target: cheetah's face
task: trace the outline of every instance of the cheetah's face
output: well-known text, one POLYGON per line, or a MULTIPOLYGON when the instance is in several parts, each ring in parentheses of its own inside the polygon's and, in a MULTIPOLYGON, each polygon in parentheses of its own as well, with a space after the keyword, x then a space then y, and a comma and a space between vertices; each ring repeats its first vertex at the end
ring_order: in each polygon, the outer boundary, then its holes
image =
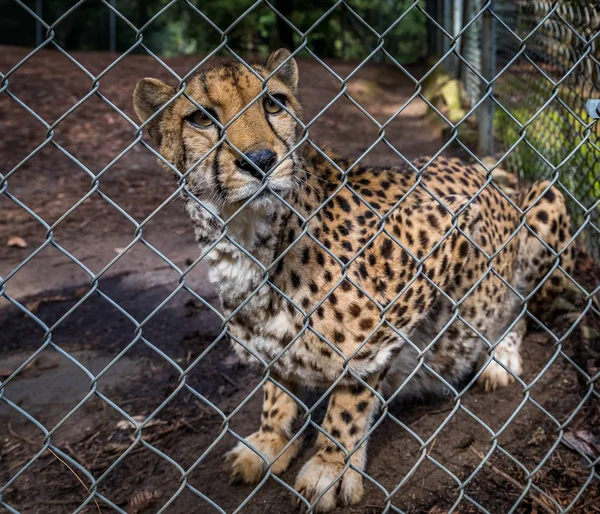
POLYGON ((142 122, 151 119, 147 129, 160 147, 161 154, 183 174, 191 170, 187 176, 188 187, 199 199, 210 203, 220 211, 235 209, 250 199, 252 207, 259 208, 277 200, 269 189, 284 197, 299 184, 298 171, 294 147, 299 138, 299 125, 293 116, 300 116, 301 109, 296 96, 298 76, 296 63, 287 50, 280 50, 271 55, 264 66, 255 66, 256 75, 240 63, 223 64, 198 73, 187 81, 185 91, 193 102, 181 94, 176 96, 177 90, 157 79, 144 79, 139 82, 134 93, 134 106, 136 113, 142 122), (266 83, 267 94, 263 92, 263 82, 256 74, 266 77, 278 67, 282 66, 266 83))

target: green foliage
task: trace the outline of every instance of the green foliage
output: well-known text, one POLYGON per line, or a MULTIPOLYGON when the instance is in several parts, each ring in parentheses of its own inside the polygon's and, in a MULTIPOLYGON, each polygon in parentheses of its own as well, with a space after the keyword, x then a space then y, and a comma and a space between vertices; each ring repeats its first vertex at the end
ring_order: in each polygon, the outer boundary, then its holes
MULTIPOLYGON (((510 98, 510 101, 503 103, 509 112, 521 125, 525 125, 526 140, 542 154, 553 166, 557 166, 569 157, 568 161, 560 168, 561 180, 573 188, 585 188, 587 182, 582 180, 581 169, 590 169, 588 187, 585 192, 600 181, 600 154, 591 143, 599 144, 600 136, 598 125, 594 126, 587 142, 579 146, 585 135, 585 126, 556 100, 547 105, 538 113, 539 109, 552 94, 548 85, 541 81, 528 81, 525 85, 516 77, 512 78, 506 77, 499 85, 497 93, 499 98, 510 98)), ((510 155, 515 171, 532 180, 541 177, 549 177, 553 169, 531 149, 525 141, 521 141, 510 155)), ((503 148, 511 148, 521 137, 522 129, 503 110, 498 108, 495 115, 495 132, 501 140, 503 148)), ((574 113, 585 122, 590 122, 582 105, 574 107, 570 90, 559 91, 559 97, 565 105, 570 105, 574 113)))
MULTIPOLYGON (((313 27, 333 4, 328 0, 273 0, 272 5, 303 32, 312 27, 307 39, 309 48, 322 58, 330 57, 362 61, 377 47, 377 39, 369 28, 352 14, 344 5, 340 5, 313 27)), ((197 0, 192 3, 213 23, 222 30, 231 27, 226 34, 229 47, 244 55, 265 55, 274 48, 279 46, 296 47, 302 43, 301 38, 264 3, 247 12, 254 0, 197 0), (237 18, 246 12, 238 23, 237 18)), ((163 56, 196 54, 205 55, 216 48, 222 40, 220 33, 198 13, 182 1, 170 6, 143 30, 143 42, 154 52, 163 56)), ((99 1, 90 0, 81 5, 58 24, 55 30, 56 38, 66 49, 87 50, 105 50, 109 48, 109 9, 99 1)), ((404 65, 424 56, 426 49, 426 18, 418 10, 413 9, 385 37, 385 49, 404 65)), ((347 2, 351 9, 376 31, 383 32, 413 4, 413 0, 356 0, 347 2)), ((12 2, 3 9, 3 16, 0 20, 0 44, 13 44, 31 46, 35 45, 35 21, 17 4, 12 2)), ((115 0, 116 7, 134 26, 140 27, 168 4, 170 0, 115 0)), ((51 23, 67 11, 74 3, 70 0, 44 0, 43 5, 43 18, 51 23)), ((121 52, 136 43, 135 32, 123 20, 117 20, 117 47, 121 52)))
MULTIPOLYGON (((596 124, 590 131, 588 139, 582 143, 586 135, 585 127, 556 100, 545 107, 542 112, 536 115, 540 107, 550 95, 548 88, 542 81, 528 81, 524 89, 516 77, 511 80, 505 79, 499 86, 499 98, 503 97, 503 92, 511 91, 512 95, 505 105, 512 116, 522 124, 527 124, 525 131, 526 139, 552 166, 546 163, 524 140, 517 143, 522 136, 523 130, 502 109, 496 109, 494 125, 496 135, 501 141, 502 148, 506 150, 517 144, 507 158, 508 168, 529 180, 551 179, 554 175, 553 167, 559 166, 559 180, 578 200, 584 207, 588 208, 596 203, 600 197, 600 152, 598 148, 600 141, 600 126, 596 124), (520 99, 515 93, 520 91, 524 94, 520 99), (528 122, 535 116, 534 122, 528 122)), ((580 107, 574 109, 572 92, 565 88, 558 95, 586 124, 590 121, 580 102, 574 102, 580 107)), ((571 216, 578 225, 584 222, 585 217, 582 210, 571 201, 571 216)), ((600 215, 600 209, 591 212, 593 222, 597 223, 600 215)), ((597 234, 592 232, 590 237, 597 238, 597 234)))

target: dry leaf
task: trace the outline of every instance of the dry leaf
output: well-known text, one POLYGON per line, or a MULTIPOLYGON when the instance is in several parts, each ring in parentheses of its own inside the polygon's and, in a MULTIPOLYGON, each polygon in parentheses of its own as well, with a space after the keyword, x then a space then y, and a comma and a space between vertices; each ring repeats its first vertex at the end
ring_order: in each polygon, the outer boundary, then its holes
MULTIPOLYGON (((128 420, 120 420, 116 425, 117 430, 124 430, 131 429, 135 428, 132 423, 128 420)), ((148 422, 144 427, 147 428, 158 425, 162 425, 167 424, 166 422, 155 418, 148 422)), ((136 415, 131 417, 137 424, 141 424, 145 421, 147 417, 143 415, 136 415)))
POLYGON ((41 298, 32 301, 25 304, 26 308, 33 314, 37 312, 42 303, 60 302, 69 300, 69 296, 60 295, 45 298, 41 298))
POLYGON ((590 339, 600 338, 600 331, 591 326, 587 325, 581 325, 580 329, 582 337, 586 339, 590 339))
POLYGON ((433 506, 428 512, 427 510, 427 514, 446 514, 447 511, 437 506, 433 506))
MULTIPOLYGON (((116 428, 119 430, 125 430, 133 428, 135 428, 133 424, 128 420, 122 420, 117 423, 116 428)), ((132 418, 138 424, 143 422, 146 418, 145 416, 139 415, 132 416, 132 418)))
MULTIPOLYGON (((4 378, 8 377, 14 373, 14 370, 0 370, 0 378, 4 378)), ((36 360, 32 360, 20 371, 21 375, 23 373, 33 366, 36 360)))
POLYGON ((116 427, 117 430, 126 430, 132 428, 134 428, 132 424, 127 420, 119 420, 121 421, 117 422, 116 427))
POLYGON ((562 440, 563 444, 572 449, 586 455, 592 460, 596 459, 600 454, 600 438, 587 430, 580 430, 576 432, 567 431, 562 440))
MULTIPOLYGON (((31 302, 26 303, 25 306, 30 313, 35 314, 36 314, 40 307, 42 303, 42 299, 38 299, 31 302)), ((27 316, 26 313, 25 316, 27 316)))
POLYGON ((136 514, 152 505, 160 496, 160 491, 156 490, 152 491, 148 490, 143 490, 136 493, 131 499, 128 505, 127 510, 128 514, 136 514))
POLYGON ((22 237, 16 236, 12 236, 8 239, 7 246, 10 247, 14 247, 25 248, 27 247, 27 243, 22 237))

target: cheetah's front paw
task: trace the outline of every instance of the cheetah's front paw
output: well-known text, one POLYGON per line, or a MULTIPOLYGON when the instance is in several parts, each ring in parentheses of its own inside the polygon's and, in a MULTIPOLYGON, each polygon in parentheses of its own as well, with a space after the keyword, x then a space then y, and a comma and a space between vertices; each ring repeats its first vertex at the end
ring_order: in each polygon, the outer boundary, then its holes
MULTIPOLYGON (((318 497, 340 474, 345 466, 343 462, 326 462, 321 456, 317 454, 303 466, 298 475, 295 485, 296 489, 312 506, 318 497)), ((318 502, 314 511, 320 513, 327 512, 333 509, 338 505, 351 505, 360 501, 364 492, 361 475, 352 469, 348 469, 343 475, 324 495, 318 502)))
MULTIPOLYGON (((288 467, 299 451, 301 446, 301 440, 297 439, 290 445, 280 457, 275 460, 284 447, 288 444, 289 440, 283 436, 274 432, 257 431, 244 440, 262 454, 271 464, 271 471, 276 474, 284 472, 288 467)), ((232 482, 240 481, 246 483, 253 483, 258 482, 267 470, 267 464, 260 455, 240 441, 236 446, 225 455, 226 462, 230 465, 232 482)))
POLYGON ((478 382, 486 392, 495 390, 499 387, 504 387, 515 380, 514 375, 520 375, 522 371, 522 360, 518 351, 513 348, 509 348, 499 345, 495 350, 495 358, 510 370, 512 374, 508 372, 497 362, 493 360, 487 366, 479 377, 478 382))

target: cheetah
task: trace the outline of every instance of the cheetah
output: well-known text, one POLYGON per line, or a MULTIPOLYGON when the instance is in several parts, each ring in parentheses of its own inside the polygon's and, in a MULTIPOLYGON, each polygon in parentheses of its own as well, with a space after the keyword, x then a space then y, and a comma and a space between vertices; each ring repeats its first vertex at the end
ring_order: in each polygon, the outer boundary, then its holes
POLYGON ((160 150, 162 165, 177 176, 203 257, 209 264, 209 278, 218 291, 233 348, 244 361, 259 363, 266 369, 261 426, 225 456, 233 478, 248 483, 258 482, 267 472, 282 474, 301 451, 303 442, 292 426, 303 410, 296 396, 300 387, 330 390, 328 405, 312 455, 300 469, 295 485, 301 503, 312 512, 326 512, 338 506, 355 504, 362 498, 367 442, 373 419, 380 414, 381 401, 456 390, 470 375, 489 391, 515 380, 523 370, 519 349, 530 312, 543 312, 545 304, 564 289, 575 256, 564 196, 549 182, 537 183, 515 203, 474 166, 452 157, 423 158, 391 169, 351 163, 321 150, 308 139, 309 128, 301 124, 297 64, 289 51, 282 49, 273 53, 264 64, 251 67, 235 61, 199 69, 179 90, 157 79, 143 78, 134 91, 134 110, 160 150))

